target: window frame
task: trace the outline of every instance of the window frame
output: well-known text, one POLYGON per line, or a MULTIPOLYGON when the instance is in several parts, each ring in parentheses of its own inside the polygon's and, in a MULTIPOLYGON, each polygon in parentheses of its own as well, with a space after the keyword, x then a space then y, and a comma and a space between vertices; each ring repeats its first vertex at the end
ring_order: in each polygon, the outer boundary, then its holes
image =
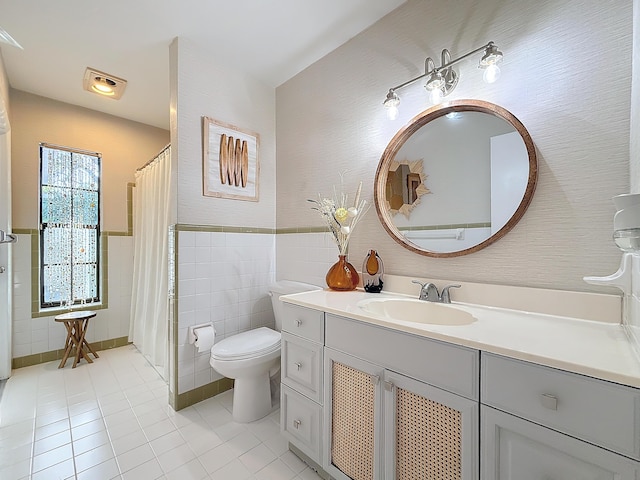
MULTIPOLYGON (((51 302, 45 302, 45 265, 44 261, 45 233, 48 226, 43 220, 43 153, 45 148, 47 149, 70 152, 72 159, 74 154, 96 157, 97 162, 98 178, 96 191, 97 195, 97 218, 95 230, 96 240, 96 271, 95 275, 96 283, 96 296, 84 299, 75 299, 71 305, 100 304, 102 297, 102 267, 101 263, 102 257, 101 227, 102 217, 102 157, 101 153, 47 143, 39 143, 39 196, 38 200, 39 248, 39 295, 38 302, 40 310, 58 309, 72 306, 65 304, 61 301, 51 302)), ((71 279, 71 292, 73 292, 73 273, 71 279)), ((70 188, 72 192, 77 189, 72 184, 70 188)), ((73 207, 73 194, 70 202, 73 207)), ((73 234, 70 239, 73 243, 73 234)))

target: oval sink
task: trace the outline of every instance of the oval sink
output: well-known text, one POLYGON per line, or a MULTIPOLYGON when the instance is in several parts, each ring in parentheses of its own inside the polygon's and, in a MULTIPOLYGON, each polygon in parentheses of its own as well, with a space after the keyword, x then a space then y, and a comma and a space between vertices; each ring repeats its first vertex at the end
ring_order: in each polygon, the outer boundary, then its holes
POLYGON ((473 315, 452 305, 425 301, 416 299, 400 298, 379 298, 362 300, 357 304, 359 308, 368 313, 400 321, 425 324, 456 326, 472 324, 476 319, 473 315))

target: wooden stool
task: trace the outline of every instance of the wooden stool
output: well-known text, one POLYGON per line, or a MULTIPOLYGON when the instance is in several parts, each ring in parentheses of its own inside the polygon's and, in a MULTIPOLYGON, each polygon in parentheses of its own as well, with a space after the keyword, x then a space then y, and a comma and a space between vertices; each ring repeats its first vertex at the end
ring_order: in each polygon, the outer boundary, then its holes
POLYGON ((75 368, 81 357, 85 358, 89 363, 93 363, 88 354, 90 351, 96 359, 100 357, 97 354, 85 339, 88 326, 89 319, 96 316, 96 312, 92 311, 74 311, 59 315, 53 319, 57 322, 61 322, 65 325, 67 332, 64 355, 58 368, 63 368, 74 346, 76 350, 72 368, 75 368))

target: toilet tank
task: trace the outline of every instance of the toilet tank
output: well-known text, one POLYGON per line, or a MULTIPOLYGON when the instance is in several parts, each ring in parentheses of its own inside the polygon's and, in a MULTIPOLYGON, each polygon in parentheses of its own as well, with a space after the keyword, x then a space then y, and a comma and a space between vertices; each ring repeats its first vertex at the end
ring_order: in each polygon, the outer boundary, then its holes
POLYGON ((275 329, 280 332, 282 325, 282 315, 283 303, 279 299, 280 295, 284 295, 316 290, 321 290, 322 288, 318 286, 306 283, 288 280, 280 280, 270 285, 269 289, 275 318, 275 329))

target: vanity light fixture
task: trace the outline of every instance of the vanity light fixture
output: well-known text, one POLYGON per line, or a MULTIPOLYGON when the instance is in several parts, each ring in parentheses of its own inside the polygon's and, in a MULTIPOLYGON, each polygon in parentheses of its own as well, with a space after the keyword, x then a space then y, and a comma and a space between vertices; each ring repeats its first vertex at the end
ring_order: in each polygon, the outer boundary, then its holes
POLYGON ((429 93, 431 102, 436 105, 442 102, 443 98, 452 92, 458 84, 459 74, 453 69, 453 65, 470 56, 481 51, 485 52, 479 62, 479 68, 484 69, 483 80, 488 83, 493 83, 499 78, 500 70, 497 64, 501 62, 503 54, 492 41, 451 61, 451 54, 447 49, 443 49, 441 55, 441 65, 437 68, 430 56, 425 61, 425 73, 390 89, 383 104, 387 109, 388 118, 393 119, 397 118, 400 99, 396 91, 415 82, 420 79, 427 77, 425 88, 429 93))

